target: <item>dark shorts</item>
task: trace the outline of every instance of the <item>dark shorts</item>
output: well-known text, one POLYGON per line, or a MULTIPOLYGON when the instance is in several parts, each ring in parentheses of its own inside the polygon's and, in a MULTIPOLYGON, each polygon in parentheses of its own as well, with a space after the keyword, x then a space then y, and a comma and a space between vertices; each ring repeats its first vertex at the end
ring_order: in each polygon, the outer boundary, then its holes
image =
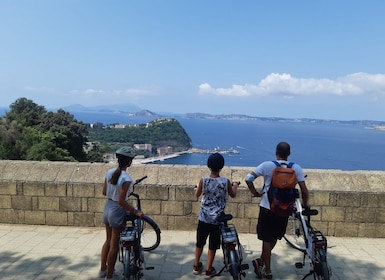
POLYGON ((216 250, 220 248, 220 225, 216 225, 205 223, 201 221, 198 222, 196 241, 196 247, 201 248, 203 248, 206 243, 208 236, 209 238, 209 249, 212 250, 216 250))
POLYGON ((285 233, 288 222, 288 217, 279 217, 275 215, 269 210, 263 207, 260 207, 260 211, 258 221, 257 227, 257 231, 258 239, 263 240, 261 241, 271 242, 282 238, 285 233))

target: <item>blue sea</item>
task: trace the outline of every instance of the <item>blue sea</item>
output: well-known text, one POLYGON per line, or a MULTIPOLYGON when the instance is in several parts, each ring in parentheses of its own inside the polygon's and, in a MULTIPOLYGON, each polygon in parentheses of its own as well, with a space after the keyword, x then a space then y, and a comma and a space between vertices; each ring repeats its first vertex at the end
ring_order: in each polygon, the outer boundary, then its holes
MULTIPOLYGON (((243 166, 254 167, 262 161, 275 158, 275 147, 278 142, 285 141, 291 145, 291 155, 289 159, 299 164, 304 168, 311 169, 371 170, 385 170, 385 165, 383 161, 385 154, 385 131, 375 130, 361 125, 351 124, 336 124, 293 122, 257 121, 199 120, 187 119, 177 119, 190 136, 194 147, 204 149, 212 149, 216 148, 225 149, 235 148, 240 154, 224 153, 226 166, 243 166)), ((161 163, 170 164, 206 165, 208 154, 186 154, 179 157, 166 160, 161 163)))
MULTIPOLYGON (((241 166, 254 167, 262 161, 275 158, 275 147, 278 142, 285 141, 291 145, 291 155, 289 159, 299 164, 304 168, 309 169, 371 170, 385 170, 385 131, 372 129, 358 124, 324 123, 281 121, 227 120, 203 120, 175 117, 184 128, 192 140, 193 147, 203 149, 238 149, 239 154, 228 153, 224 154, 226 166, 241 166)), ((100 115, 86 116, 73 113, 76 118, 84 122, 94 123, 98 121, 104 123, 143 123, 153 120, 149 118, 138 118, 119 115, 100 115)), ((173 164, 206 165, 208 154, 185 154, 178 157, 156 162, 156 164, 173 164)))

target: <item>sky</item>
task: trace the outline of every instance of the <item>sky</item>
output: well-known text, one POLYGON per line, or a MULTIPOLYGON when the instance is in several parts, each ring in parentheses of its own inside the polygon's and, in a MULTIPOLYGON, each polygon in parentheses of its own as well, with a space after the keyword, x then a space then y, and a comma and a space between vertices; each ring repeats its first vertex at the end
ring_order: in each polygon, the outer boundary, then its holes
POLYGON ((350 120, 370 120, 385 121, 385 0, 335 0, 309 1, 245 0, 241 1, 219 0, 104 0, 55 0, 0 0, 0 107, 8 107, 19 98, 24 97, 50 110, 76 104, 88 107, 104 105, 130 104, 155 112, 229 114, 245 114, 250 116, 350 120))

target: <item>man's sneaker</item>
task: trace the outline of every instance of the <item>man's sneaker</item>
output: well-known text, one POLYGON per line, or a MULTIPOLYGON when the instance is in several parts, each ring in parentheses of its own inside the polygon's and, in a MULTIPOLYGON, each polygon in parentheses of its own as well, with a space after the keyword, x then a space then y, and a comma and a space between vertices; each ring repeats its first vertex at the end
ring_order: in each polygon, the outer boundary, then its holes
POLYGON ((257 278, 262 279, 262 265, 263 267, 262 262, 260 258, 253 260, 252 263, 254 267, 254 271, 257 276, 257 278))
POLYGON ((270 274, 265 274, 265 279, 273 279, 273 277, 272 273, 268 273, 270 274))
POLYGON ((217 273, 214 267, 212 267, 210 271, 205 270, 207 271, 206 272, 204 278, 205 279, 210 279, 215 276, 216 276, 217 273))
POLYGON ((200 274, 202 272, 203 268, 203 266, 201 262, 199 262, 198 266, 193 266, 193 274, 196 275, 200 274))

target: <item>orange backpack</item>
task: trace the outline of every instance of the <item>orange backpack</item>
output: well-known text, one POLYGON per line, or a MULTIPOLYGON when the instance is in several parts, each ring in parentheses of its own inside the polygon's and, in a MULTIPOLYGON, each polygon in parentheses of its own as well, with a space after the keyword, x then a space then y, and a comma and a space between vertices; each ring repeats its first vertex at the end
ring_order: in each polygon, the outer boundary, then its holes
POLYGON ((292 214, 294 209, 295 197, 295 188, 297 183, 296 174, 292 167, 294 163, 291 162, 286 165, 285 163, 281 164, 277 161, 273 161, 277 167, 273 170, 272 177, 272 181, 270 187, 268 191, 268 197, 270 204, 270 208, 272 212, 278 216, 288 216, 292 214))

